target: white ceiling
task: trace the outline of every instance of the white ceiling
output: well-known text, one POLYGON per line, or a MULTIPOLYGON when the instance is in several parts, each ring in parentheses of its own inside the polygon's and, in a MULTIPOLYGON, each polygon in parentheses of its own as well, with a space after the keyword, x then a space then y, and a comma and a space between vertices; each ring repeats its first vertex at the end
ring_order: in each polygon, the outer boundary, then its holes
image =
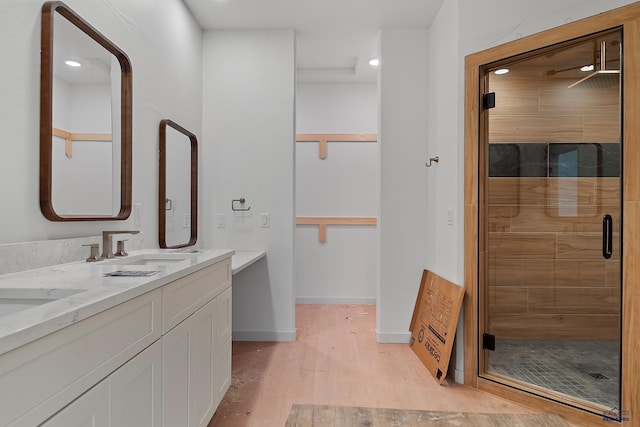
POLYGON ((368 65, 368 59, 377 56, 377 34, 380 29, 391 28, 428 28, 444 0, 183 0, 203 29, 278 29, 293 28, 296 32, 296 54, 298 81, 308 83, 331 83, 376 82, 378 72, 368 65))

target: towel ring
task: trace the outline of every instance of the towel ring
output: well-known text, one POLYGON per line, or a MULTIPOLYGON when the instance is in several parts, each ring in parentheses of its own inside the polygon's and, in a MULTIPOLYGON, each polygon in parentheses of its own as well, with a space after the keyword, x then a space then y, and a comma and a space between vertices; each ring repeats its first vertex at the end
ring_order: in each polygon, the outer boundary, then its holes
POLYGON ((240 203, 240 205, 244 206, 245 201, 246 201, 244 197, 243 197, 239 199, 233 199, 231 205, 232 211, 248 211, 252 208, 251 207, 245 208, 243 207, 237 208, 235 204, 236 202, 240 203))

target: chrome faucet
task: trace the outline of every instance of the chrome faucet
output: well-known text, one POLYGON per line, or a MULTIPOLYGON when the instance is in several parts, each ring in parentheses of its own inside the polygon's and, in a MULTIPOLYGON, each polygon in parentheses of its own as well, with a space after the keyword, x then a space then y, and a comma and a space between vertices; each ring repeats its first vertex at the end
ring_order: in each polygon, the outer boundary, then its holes
POLYGON ((103 259, 113 258, 114 256, 113 252, 112 239, 112 235, 117 234, 129 234, 134 235, 139 233, 138 230, 129 231, 113 230, 111 231, 103 231, 102 234, 102 255, 101 255, 103 259))

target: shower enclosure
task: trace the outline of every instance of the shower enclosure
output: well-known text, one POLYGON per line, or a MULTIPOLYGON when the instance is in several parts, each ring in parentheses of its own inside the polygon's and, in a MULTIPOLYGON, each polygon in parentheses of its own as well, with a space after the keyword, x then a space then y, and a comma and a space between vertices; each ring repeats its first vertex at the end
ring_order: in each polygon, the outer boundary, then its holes
POLYGON ((485 247, 481 260, 479 280, 479 375, 538 395, 618 419, 621 402, 620 360, 621 326, 621 151, 622 142, 621 85, 622 31, 614 29, 486 65, 481 70, 483 93, 479 154, 479 197, 480 201, 479 232, 485 247))

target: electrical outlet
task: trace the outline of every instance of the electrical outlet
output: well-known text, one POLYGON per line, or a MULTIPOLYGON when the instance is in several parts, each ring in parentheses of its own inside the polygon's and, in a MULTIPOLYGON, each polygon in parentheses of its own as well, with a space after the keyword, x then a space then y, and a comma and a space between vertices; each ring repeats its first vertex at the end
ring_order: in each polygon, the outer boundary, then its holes
POLYGON ((191 226, 190 214, 189 213, 185 213, 183 219, 183 228, 190 228, 191 226))
POLYGON ((264 228, 269 228, 270 226, 270 214, 268 213, 261 213, 261 227, 264 228))

